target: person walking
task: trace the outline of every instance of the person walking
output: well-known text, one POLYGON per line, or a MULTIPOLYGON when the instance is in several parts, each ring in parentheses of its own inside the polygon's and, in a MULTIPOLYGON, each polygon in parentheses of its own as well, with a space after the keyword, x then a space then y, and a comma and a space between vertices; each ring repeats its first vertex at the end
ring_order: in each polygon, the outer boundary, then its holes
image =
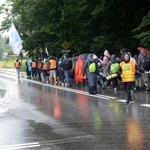
POLYGON ((62 62, 62 66, 64 73, 65 79, 67 83, 67 87, 71 87, 71 74, 72 66, 72 62, 69 58, 69 56, 65 54, 63 59, 62 62))
POLYGON ((104 59, 100 60, 102 65, 103 65, 104 69, 110 59, 110 55, 108 50, 106 50, 105 49, 103 58, 104 59))
POLYGON ((47 71, 47 67, 48 69, 47 64, 43 58, 41 60, 41 74, 42 84, 46 83, 47 71))
POLYGON ((86 77, 84 76, 83 75, 84 59, 83 61, 82 56, 83 55, 79 55, 75 64, 75 81, 77 85, 80 81, 83 85, 84 85, 86 77))
POLYGON ((57 84, 56 73, 57 67, 57 63, 56 59, 52 56, 50 56, 48 64, 49 74, 49 80, 52 85, 54 80, 54 84, 56 85, 57 84))
POLYGON ((37 62, 33 59, 31 64, 32 68, 32 76, 33 80, 36 80, 37 72, 37 62))
POLYGON ((98 58, 94 53, 93 58, 96 63, 98 67, 98 71, 97 80, 99 84, 102 88, 104 90, 105 89, 104 80, 103 67, 101 62, 101 58, 98 58))
POLYGON ((138 67, 134 61, 130 61, 130 55, 129 53, 125 53, 123 58, 125 59, 120 63, 120 67, 122 82, 123 82, 127 97, 127 99, 126 104, 130 104, 128 103, 132 102, 131 90, 132 90, 134 83, 135 79, 135 75, 136 71, 137 70, 144 73, 144 70, 138 67))
POLYGON ((41 68, 41 58, 39 58, 37 62, 37 80, 41 82, 42 81, 41 76, 41 71, 42 73, 41 68))
POLYGON ((27 65, 26 71, 28 80, 29 79, 31 79, 31 77, 32 65, 31 66, 32 62, 32 59, 30 57, 26 62, 26 67, 27 65))
POLYGON ((99 73, 98 66, 98 65, 93 57, 93 54, 89 54, 85 63, 83 71, 83 75, 84 77, 86 73, 87 75, 89 90, 89 94, 93 94, 91 95, 97 94, 97 77, 99 73))
POLYGON ((18 80, 20 77, 20 72, 21 62, 20 64, 19 59, 17 59, 15 63, 14 64, 14 65, 16 69, 18 80))

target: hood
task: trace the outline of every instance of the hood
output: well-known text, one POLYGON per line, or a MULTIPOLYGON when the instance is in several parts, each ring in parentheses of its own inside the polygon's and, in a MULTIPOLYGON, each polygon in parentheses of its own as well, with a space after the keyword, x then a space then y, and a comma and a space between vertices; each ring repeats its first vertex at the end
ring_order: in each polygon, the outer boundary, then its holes
POLYGON ((120 58, 118 57, 116 57, 116 62, 119 63, 120 63, 120 58))
POLYGON ((122 48, 120 51, 123 53, 127 53, 128 51, 128 49, 126 48, 122 48))
POLYGON ((113 63, 117 62, 116 61, 116 55, 114 54, 113 53, 110 57, 110 61, 113 63))
POLYGON ((126 63, 130 62, 131 57, 130 53, 125 53, 124 56, 127 55, 129 56, 129 60, 126 61, 124 58, 124 61, 126 63))
POLYGON ((78 57, 78 61, 80 58, 82 61, 82 55, 79 55, 78 57))
POLYGON ((88 54, 88 58, 87 56, 88 61, 93 62, 94 62, 93 55, 94 54, 88 54))
POLYGON ((140 55, 145 56, 146 56, 145 50, 141 50, 140 53, 140 55))
POLYGON ((104 56, 106 56, 110 58, 110 54, 109 54, 108 50, 105 50, 104 52, 104 56))
POLYGON ((130 52, 128 52, 128 53, 131 59, 131 57, 132 57, 130 52))
POLYGON ((111 60, 115 60, 116 59, 116 55, 114 54, 113 53, 110 57, 111 60))

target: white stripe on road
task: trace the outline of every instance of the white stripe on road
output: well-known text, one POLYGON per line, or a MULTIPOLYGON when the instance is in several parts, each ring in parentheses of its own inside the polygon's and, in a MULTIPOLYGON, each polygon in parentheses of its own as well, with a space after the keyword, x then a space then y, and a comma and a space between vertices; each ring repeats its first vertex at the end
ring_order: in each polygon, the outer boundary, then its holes
MULTIPOLYGON (((120 99, 122 100, 116 100, 119 102, 123 102, 124 103, 128 100, 120 99)), ((134 101, 130 101, 130 103, 136 103, 134 101)))
POLYGON ((122 99, 121 100, 117 100, 117 101, 122 102, 126 102, 126 100, 122 99))
POLYGON ((10 150, 21 149, 35 147, 40 147, 40 146, 39 142, 33 142, 35 143, 30 143, 20 144, 12 145, 4 146, 0 147, 0 150, 10 150))
MULTIPOLYGON (((76 93, 82 94, 93 97, 104 99, 108 100, 112 99, 116 99, 116 97, 109 96, 100 94, 92 95, 85 91, 78 90, 65 87, 57 86, 48 84, 44 84, 44 86, 51 87, 53 88, 62 90, 71 92, 76 93)), ((33 83, 39 84, 43 85, 41 82, 32 80, 29 80, 25 78, 21 78, 22 80, 29 81, 33 83)), ((142 104, 139 106, 150 107, 150 104, 142 104)), ((116 100, 119 102, 126 102, 126 100, 122 99, 120 100, 116 100)), ((6 75, 0 74, 0 75, 4 76, 8 76, 6 75)), ((133 101, 132 103, 134 103, 133 101)), ((10 76, 9 77, 10 79, 10 76)))
MULTIPOLYGON (((88 93, 88 92, 75 89, 64 87, 58 86, 47 84, 42 84, 42 83, 38 81, 30 80, 24 78, 20 78, 20 79, 30 82, 43 85, 44 86, 51 87, 57 89, 63 90, 71 92, 76 93, 87 95, 93 97, 100 98, 108 100, 109 99, 117 99, 115 97, 98 94, 94 95, 88 93)), ((5 75, 0 73, 0 75, 6 77, 6 76, 10 78, 10 76, 7 76, 5 73, 5 75)), ((15 78, 17 77, 12 77, 15 78)))
POLYGON ((0 147, 0 150, 14 150, 28 148, 38 147, 48 145, 48 146, 52 145, 56 144, 55 145, 67 143, 79 141, 82 139, 82 140, 85 139, 91 139, 96 138, 91 135, 86 135, 84 136, 79 136, 70 138, 62 139, 48 141, 42 142, 29 143, 21 144, 14 145, 4 146, 0 147))
POLYGON ((150 104, 140 104, 140 106, 146 107, 150 107, 150 104))
POLYGON ((42 86, 52 87, 53 88, 62 90, 71 92, 76 93, 82 94, 93 97, 100 98, 108 100, 109 99, 117 99, 115 97, 109 96, 98 94, 94 95, 90 94, 86 91, 83 91, 75 89, 65 87, 52 85, 50 84, 42 84, 42 83, 38 81, 30 80, 24 78, 20 78, 26 81, 29 81, 34 83, 44 85, 42 86))
POLYGON ((85 139, 92 139, 96 138, 91 135, 87 135, 83 136, 79 136, 70 138, 62 139, 47 141, 39 143, 42 145, 40 146, 44 145, 48 145, 48 146, 52 145, 56 144, 55 145, 67 143, 79 141, 85 139))

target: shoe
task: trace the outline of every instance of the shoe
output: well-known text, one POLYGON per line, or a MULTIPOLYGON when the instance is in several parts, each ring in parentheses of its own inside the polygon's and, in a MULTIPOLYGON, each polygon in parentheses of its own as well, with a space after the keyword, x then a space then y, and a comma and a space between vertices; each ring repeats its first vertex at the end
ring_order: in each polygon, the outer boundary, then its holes
POLYGON ((103 85, 102 90, 105 90, 105 87, 103 85))
POLYGON ((133 102, 131 98, 130 103, 132 103, 133 102))
POLYGON ((130 104, 130 101, 126 101, 125 104, 130 104))
POLYGON ((114 91, 117 91, 117 87, 116 88, 115 86, 114 91))

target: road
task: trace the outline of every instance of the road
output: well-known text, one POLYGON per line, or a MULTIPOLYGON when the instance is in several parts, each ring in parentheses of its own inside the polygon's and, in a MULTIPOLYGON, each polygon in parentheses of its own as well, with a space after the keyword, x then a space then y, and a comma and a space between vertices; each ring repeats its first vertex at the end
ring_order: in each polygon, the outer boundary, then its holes
POLYGON ((115 94, 113 90, 99 90, 99 94, 95 95, 88 95, 87 88, 79 87, 67 88, 59 86, 52 86, 48 84, 42 84, 36 81, 23 78, 17 79, 15 70, 9 70, 0 69, 0 136, 0 150, 20 150, 24 149, 31 150, 101 150, 146 150, 150 149, 150 93, 145 93, 141 91, 134 93, 133 103, 128 105, 124 104, 126 95, 122 89, 118 90, 115 94))

